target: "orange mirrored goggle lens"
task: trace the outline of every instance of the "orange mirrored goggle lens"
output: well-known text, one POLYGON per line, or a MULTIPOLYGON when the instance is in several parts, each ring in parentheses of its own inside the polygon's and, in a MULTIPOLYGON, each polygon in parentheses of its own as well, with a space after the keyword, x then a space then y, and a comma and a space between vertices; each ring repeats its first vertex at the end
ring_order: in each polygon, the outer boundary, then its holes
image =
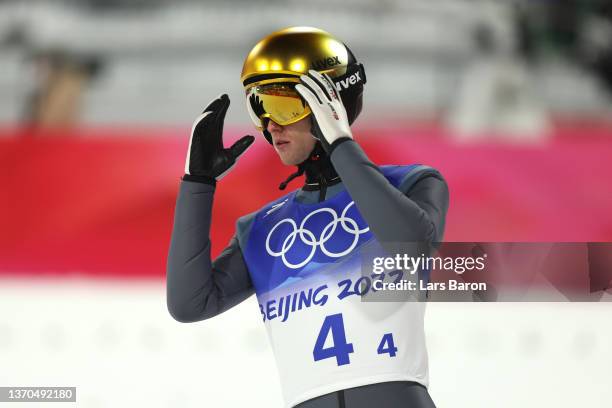
POLYGON ((276 123, 283 126, 294 123, 304 118, 310 114, 310 109, 303 99, 295 89, 295 83, 269 83, 271 84, 254 85, 246 90, 247 102, 247 106, 250 111, 250 115, 256 127, 261 130, 266 126, 266 119, 271 119, 276 123))

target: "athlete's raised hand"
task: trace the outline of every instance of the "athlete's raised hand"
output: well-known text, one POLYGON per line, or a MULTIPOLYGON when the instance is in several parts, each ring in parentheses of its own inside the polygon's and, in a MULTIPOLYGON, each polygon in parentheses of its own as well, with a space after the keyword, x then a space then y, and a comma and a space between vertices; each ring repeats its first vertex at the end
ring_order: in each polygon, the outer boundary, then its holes
POLYGON ((296 85, 296 89, 307 102, 312 112, 312 116, 313 126, 312 131, 313 135, 319 139, 325 150, 329 153, 340 141, 353 138, 346 112, 333 81, 327 74, 322 74, 314 70, 310 70, 308 75, 301 75, 301 84, 296 85))
POLYGON ((225 93, 209 104, 201 115, 195 120, 193 124, 185 167, 185 173, 184 180, 198 181, 213 184, 224 176, 231 169, 238 159, 254 141, 254 136, 248 135, 243 137, 228 148, 224 148, 222 138, 224 121, 230 102, 229 97, 225 93))

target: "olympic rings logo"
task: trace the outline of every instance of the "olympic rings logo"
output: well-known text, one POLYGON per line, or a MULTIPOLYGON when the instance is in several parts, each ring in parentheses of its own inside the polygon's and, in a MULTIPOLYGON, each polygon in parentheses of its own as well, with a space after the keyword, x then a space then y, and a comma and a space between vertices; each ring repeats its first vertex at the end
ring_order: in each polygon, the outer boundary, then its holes
POLYGON ((269 232, 265 243, 268 254, 274 257, 280 257, 286 267, 293 269, 298 269, 304 266, 312 260, 318 247, 326 255, 332 258, 338 258, 349 254, 357 245, 360 235, 364 234, 369 231, 369 227, 360 229, 356 221, 346 215, 349 209, 354 205, 354 201, 348 204, 339 216, 333 208, 321 208, 312 212, 306 216, 298 227, 296 223, 293 219, 287 218, 278 222, 269 232), (331 239, 339 225, 346 233, 353 234, 353 240, 346 250, 336 253, 331 251, 326 247, 326 243, 331 239), (332 221, 323 228, 319 237, 318 237, 304 226, 312 216, 321 213, 329 213, 332 217, 332 221), (306 245, 310 246, 310 251, 308 255, 302 262, 296 263, 292 263, 287 259, 286 255, 292 248, 297 238, 306 245), (270 248, 270 240, 276 230, 283 224, 289 224, 292 230, 283 241, 280 251, 275 251, 270 248))

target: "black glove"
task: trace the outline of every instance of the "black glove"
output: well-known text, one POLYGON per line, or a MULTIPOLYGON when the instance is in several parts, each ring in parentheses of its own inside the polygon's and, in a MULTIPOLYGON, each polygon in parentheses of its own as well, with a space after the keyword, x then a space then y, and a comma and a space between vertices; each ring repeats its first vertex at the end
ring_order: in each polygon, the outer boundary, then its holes
POLYGON ((224 120, 230 101, 227 95, 223 95, 211 102, 204 111, 194 122, 191 135, 189 148, 185 166, 185 175, 182 180, 194 181, 214 185, 232 168, 238 159, 254 141, 254 136, 248 135, 241 138, 228 149, 224 149, 222 137, 224 120))

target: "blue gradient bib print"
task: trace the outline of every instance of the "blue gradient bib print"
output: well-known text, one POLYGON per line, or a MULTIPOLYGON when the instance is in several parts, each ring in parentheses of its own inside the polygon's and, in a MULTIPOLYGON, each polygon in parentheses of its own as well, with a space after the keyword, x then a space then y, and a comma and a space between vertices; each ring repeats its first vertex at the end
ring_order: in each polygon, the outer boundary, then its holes
MULTIPOLYGON (((257 294, 264 294, 276 288, 306 279, 328 265, 356 254, 359 247, 374 238, 368 227, 347 191, 345 190, 331 198, 320 203, 302 204, 296 201, 297 190, 285 196, 261 210, 255 218, 248 239, 248 244, 244 254, 257 294)), ((396 188, 404 176, 416 166, 381 166, 384 175, 396 188)))

